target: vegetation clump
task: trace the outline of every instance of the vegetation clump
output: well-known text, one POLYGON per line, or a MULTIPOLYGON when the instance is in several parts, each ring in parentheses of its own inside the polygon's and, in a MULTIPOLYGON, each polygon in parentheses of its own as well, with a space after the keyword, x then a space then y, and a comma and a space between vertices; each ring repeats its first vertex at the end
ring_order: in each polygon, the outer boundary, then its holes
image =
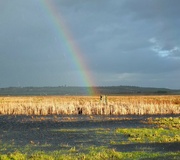
POLYGON ((123 143, 127 144, 132 143, 152 143, 159 142, 157 143, 172 142, 180 142, 180 138, 179 131, 177 130, 171 130, 160 128, 156 128, 152 129, 148 128, 132 128, 128 129, 124 128, 125 129, 118 128, 120 129, 116 129, 116 133, 123 134, 127 140, 118 142, 123 144, 123 143))
POLYGON ((148 118, 148 123, 152 124, 156 124, 158 127, 170 129, 180 129, 180 117, 173 117, 175 118, 170 117, 168 118, 159 118, 151 119, 153 118, 148 118))
POLYGON ((35 152, 31 154, 29 154, 18 152, 19 151, 9 154, 0 154, 0 160, 46 160, 92 160, 100 160, 105 159, 112 160, 119 159, 123 160, 134 159, 138 160, 143 159, 147 159, 151 158, 158 159, 163 159, 169 157, 167 158, 174 159, 178 159, 178 158, 180 155, 180 153, 178 152, 176 153, 172 152, 164 153, 162 156, 162 154, 158 152, 154 153, 141 151, 142 152, 120 152, 113 150, 115 149, 110 149, 103 147, 90 147, 85 150, 88 152, 84 153, 78 153, 78 150, 74 149, 74 152, 70 151, 72 150, 64 151, 44 152, 38 151, 40 152, 35 152))
MULTIPOLYGON (((158 125, 154 128, 120 128, 116 129, 116 133, 118 134, 122 134, 126 140, 118 142, 119 143, 126 143, 124 144, 133 143, 167 143, 180 142, 180 136, 179 132, 180 124, 180 117, 176 117, 172 118, 173 117, 165 118, 157 118, 153 119, 151 116, 150 118, 148 118, 146 123, 150 124, 154 124, 158 125)), ((114 141, 113 143, 115 143, 114 141)), ((117 142, 116 143, 117 145, 117 142)))

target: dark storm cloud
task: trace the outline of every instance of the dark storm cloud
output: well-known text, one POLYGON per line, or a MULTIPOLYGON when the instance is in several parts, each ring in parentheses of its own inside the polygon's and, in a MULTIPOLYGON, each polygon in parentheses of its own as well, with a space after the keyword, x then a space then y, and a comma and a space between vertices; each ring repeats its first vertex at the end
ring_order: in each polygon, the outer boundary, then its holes
MULTIPOLYGON (((98 43, 96 43, 96 48, 102 51, 101 56, 97 58, 96 64, 98 64, 98 59, 104 56, 104 65, 99 64, 101 70, 106 70, 118 72, 149 72, 151 73, 156 72, 166 72, 179 69, 179 61, 174 59, 170 59, 170 52, 174 52, 173 54, 177 56, 179 52, 179 32, 178 28, 179 20, 178 14, 180 11, 178 5, 180 1, 172 1, 174 2, 166 1, 149 1, 146 3, 148 1, 125 1, 121 5, 123 9, 123 12, 126 18, 120 17, 119 21, 117 21, 115 26, 118 26, 114 35, 113 32, 113 26, 109 37, 105 37, 109 40, 105 41, 99 39, 98 43), (168 53, 169 59, 163 57, 156 51, 152 50, 153 45, 149 40, 154 37, 157 37, 162 45, 161 51, 159 50, 162 54, 165 50, 168 53), (164 50, 162 47, 168 47, 169 45, 169 49, 164 50)), ((109 33, 106 30, 105 34, 109 33)))
MULTIPOLYGON (((153 0, 149 1, 141 0, 97 0, 86 1, 82 0, 54 0, 57 11, 62 16, 76 43, 82 51, 82 54, 85 58, 91 72, 98 85, 132 85, 161 87, 180 88, 178 80, 180 73, 180 21, 179 17, 180 13, 180 0, 153 0)), ((56 27, 47 11, 40 1, 30 0, 32 1, 16 0, 12 1, 8 0, 4 0, 0 2, 0 73, 2 76, 0 80, 0 87, 7 86, 11 86, 19 84, 25 86, 33 85, 37 86, 48 85, 82 85, 82 79, 78 78, 80 72, 75 64, 73 59, 67 48, 62 37, 59 35, 56 27), (78 82, 71 81, 74 77, 78 82)))

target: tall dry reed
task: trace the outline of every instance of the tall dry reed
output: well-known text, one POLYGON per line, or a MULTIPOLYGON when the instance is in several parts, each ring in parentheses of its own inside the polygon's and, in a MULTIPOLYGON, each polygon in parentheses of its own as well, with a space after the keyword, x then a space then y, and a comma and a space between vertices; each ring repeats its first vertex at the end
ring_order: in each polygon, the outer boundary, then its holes
POLYGON ((122 115, 133 114, 137 115, 152 114, 180 114, 180 96, 107 96, 107 104, 101 103, 99 97, 95 96, 37 96, 31 97, 0 97, 0 114, 3 115, 41 115, 60 114, 64 114, 68 115, 77 114, 91 115, 95 114, 102 115, 122 115))

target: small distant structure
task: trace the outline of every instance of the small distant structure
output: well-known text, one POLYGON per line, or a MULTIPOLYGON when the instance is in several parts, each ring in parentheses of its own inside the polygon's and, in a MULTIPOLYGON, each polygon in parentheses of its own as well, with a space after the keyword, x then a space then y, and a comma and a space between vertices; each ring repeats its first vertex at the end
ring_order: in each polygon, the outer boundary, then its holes
POLYGON ((78 114, 81 115, 82 115, 82 108, 78 107, 78 114))
POLYGON ((107 96, 105 95, 100 95, 100 103, 106 105, 107 105, 107 96))

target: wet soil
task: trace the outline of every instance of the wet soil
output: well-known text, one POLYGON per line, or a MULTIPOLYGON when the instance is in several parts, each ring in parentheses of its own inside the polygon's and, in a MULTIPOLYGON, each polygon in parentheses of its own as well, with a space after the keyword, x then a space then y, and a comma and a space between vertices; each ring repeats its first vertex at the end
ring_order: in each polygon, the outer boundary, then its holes
MULTIPOLYGON (((83 115, 65 116, 59 115, 53 116, 12 116, 6 115, 8 116, 0 116, 0 143, 13 145, 17 148, 22 148, 26 146, 30 146, 32 150, 36 150, 51 151, 63 149, 69 149, 75 146, 77 148, 82 148, 92 146, 104 146, 115 149, 122 152, 133 151, 155 151, 159 152, 180 151, 180 143, 148 143, 142 144, 138 143, 130 144, 112 144, 111 141, 118 141, 124 140, 124 137, 114 132, 116 128, 141 128, 145 127, 148 128, 153 126, 143 122, 150 117, 179 117, 180 115, 157 115, 135 116, 130 115, 124 116, 87 116, 83 115)), ((10 148, 2 152, 6 153, 12 150, 10 148)))

